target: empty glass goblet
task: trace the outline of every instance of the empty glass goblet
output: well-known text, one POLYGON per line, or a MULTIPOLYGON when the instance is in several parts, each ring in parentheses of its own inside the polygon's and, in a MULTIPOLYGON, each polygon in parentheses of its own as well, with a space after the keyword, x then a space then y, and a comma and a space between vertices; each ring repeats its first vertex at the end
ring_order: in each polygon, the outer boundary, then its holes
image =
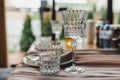
POLYGON ((86 32, 84 31, 86 31, 85 26, 84 27, 85 21, 86 11, 84 10, 66 10, 62 12, 64 24, 64 33, 65 37, 70 38, 72 38, 72 42, 73 50, 72 48, 73 58, 73 65, 72 66, 65 69, 66 72, 75 73, 73 74, 79 73, 84 71, 84 69, 79 67, 74 64, 74 57, 76 49, 77 43, 78 45, 77 41, 79 37, 85 37, 86 36, 86 32))
POLYGON ((51 21, 52 29, 52 33, 55 33, 56 35, 56 39, 58 40, 61 32, 62 30, 62 23, 59 21, 53 20, 55 21, 51 21))

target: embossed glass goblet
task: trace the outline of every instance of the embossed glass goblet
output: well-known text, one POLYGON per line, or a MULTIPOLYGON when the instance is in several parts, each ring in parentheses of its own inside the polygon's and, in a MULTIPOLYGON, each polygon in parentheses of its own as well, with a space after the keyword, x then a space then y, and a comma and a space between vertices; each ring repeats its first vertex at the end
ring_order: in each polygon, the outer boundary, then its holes
POLYGON ((52 28, 52 32, 56 34, 56 39, 59 40, 59 37, 62 30, 62 22, 54 20, 52 21, 51 22, 52 28))
POLYGON ((86 31, 85 26, 84 27, 85 21, 86 11, 84 10, 66 10, 62 12, 64 24, 64 34, 66 38, 72 38, 72 42, 73 50, 72 48, 73 56, 73 65, 72 66, 65 69, 66 72, 75 73, 73 74, 79 73, 84 71, 84 69, 79 67, 74 64, 74 57, 76 49, 76 47, 78 43, 77 42, 80 37, 84 38, 86 36, 86 32, 84 31, 86 31))

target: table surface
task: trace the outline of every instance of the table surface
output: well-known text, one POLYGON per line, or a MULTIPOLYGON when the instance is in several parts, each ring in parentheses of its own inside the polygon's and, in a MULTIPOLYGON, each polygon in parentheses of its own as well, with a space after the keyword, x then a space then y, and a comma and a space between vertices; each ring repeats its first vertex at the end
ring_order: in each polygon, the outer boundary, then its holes
POLYGON ((41 76, 39 70, 39 68, 31 67, 21 63, 22 64, 19 64, 11 74, 8 79, 9 80, 120 80, 120 55, 111 51, 103 51, 87 50, 82 50, 84 51, 80 50, 82 51, 77 51, 76 61, 75 61, 77 65, 85 69, 85 72, 77 74, 73 74, 67 73, 62 70, 60 72, 59 76, 54 77, 50 76, 41 76))

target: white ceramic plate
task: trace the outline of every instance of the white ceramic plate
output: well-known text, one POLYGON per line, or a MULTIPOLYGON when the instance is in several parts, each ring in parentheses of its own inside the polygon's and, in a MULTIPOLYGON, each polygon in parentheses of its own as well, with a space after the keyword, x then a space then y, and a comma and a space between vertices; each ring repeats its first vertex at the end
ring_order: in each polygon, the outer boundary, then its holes
MULTIPOLYGON (((32 54, 25 56, 22 60, 23 63, 29 66, 35 67, 39 67, 38 60, 39 58, 37 54, 32 54)), ((69 59, 66 58, 66 57, 71 55, 71 51, 66 51, 61 55, 62 59, 65 58, 68 60, 62 61, 60 65, 63 65, 68 64, 72 62, 72 57, 69 59)))

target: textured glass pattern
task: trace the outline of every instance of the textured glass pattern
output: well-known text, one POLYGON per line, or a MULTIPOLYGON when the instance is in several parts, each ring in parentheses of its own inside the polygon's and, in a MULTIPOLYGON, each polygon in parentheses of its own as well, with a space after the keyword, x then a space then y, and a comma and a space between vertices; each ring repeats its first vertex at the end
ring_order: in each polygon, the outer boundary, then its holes
POLYGON ((63 50, 61 46, 57 44, 43 42, 37 46, 39 58, 41 59, 39 59, 40 61, 39 60, 40 68, 40 73, 43 75, 52 75, 50 76, 58 75, 60 70, 60 55, 62 54, 63 50))
POLYGON ((85 37, 86 36, 86 32, 84 24, 85 24, 85 20, 86 12, 85 10, 67 10, 62 12, 63 14, 64 28, 65 33, 65 37, 85 37))

